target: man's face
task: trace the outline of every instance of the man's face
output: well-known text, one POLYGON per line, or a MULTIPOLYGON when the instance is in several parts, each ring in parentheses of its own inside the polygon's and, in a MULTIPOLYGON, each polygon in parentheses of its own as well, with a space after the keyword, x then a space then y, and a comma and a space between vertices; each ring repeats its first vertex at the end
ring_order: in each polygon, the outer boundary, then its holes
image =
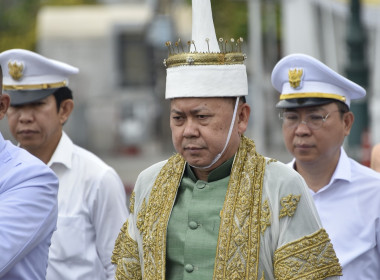
POLYGON ((54 95, 50 95, 44 99, 36 102, 18 106, 10 106, 7 114, 8 122, 12 135, 20 144, 20 146, 31 152, 36 152, 46 150, 54 150, 61 136, 62 131, 63 119, 60 112, 57 112, 56 101, 54 95))
MULTIPOLYGON (((201 167, 209 165, 212 161, 223 149, 226 142, 228 133, 233 115, 234 107, 234 99, 228 98, 176 98, 171 101, 170 125, 172 133, 172 141, 177 152, 181 154, 190 165, 201 167)), ((228 147, 222 157, 213 168, 216 167, 229 158, 233 156, 237 149, 240 139, 239 135, 245 131, 247 120, 241 121, 240 113, 243 107, 248 105, 239 105, 238 112, 228 147)))
POLYGON ((297 162, 311 163, 324 162, 335 159, 336 161, 339 157, 340 153, 340 149, 345 137, 349 134, 353 121, 353 114, 350 112, 345 113, 342 118, 336 103, 331 103, 326 105, 293 109, 286 109, 285 112, 289 112, 296 113, 301 121, 314 119, 319 116, 323 117, 328 116, 319 128, 315 129, 311 128, 305 123, 299 123, 296 125, 291 127, 286 125, 285 120, 282 128, 285 144, 289 152, 296 158, 297 162))

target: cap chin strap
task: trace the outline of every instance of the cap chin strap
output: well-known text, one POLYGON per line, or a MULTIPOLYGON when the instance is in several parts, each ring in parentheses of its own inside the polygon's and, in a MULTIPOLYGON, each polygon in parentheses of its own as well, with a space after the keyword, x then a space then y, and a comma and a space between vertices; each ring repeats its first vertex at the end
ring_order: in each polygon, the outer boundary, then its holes
POLYGON ((233 115, 230 126, 226 142, 225 143, 223 150, 218 154, 217 155, 209 165, 205 166, 196 166, 188 164, 191 166, 191 167, 204 170, 205 169, 207 169, 213 166, 221 157, 225 151, 229 143, 233 128, 236 117, 238 104, 239 102, 240 97, 238 97, 237 96, 233 114, 233 115))

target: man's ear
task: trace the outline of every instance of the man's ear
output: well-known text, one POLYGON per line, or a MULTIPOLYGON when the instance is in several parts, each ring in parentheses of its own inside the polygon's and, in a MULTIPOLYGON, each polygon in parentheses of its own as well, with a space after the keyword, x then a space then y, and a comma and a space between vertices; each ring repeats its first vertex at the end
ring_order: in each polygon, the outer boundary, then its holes
POLYGON ((343 116, 344 128, 345 132, 345 136, 348 136, 352 127, 354 120, 354 114, 350 111, 348 112, 346 112, 343 116))
POLYGON ((10 103, 10 99, 9 95, 5 94, 1 94, 3 95, 0 95, 0 120, 3 119, 6 113, 10 103))
POLYGON ((70 115, 74 107, 74 103, 72 99, 66 99, 61 102, 60 107, 58 112, 60 119, 60 121, 62 125, 66 122, 70 115))
POLYGON ((248 126, 248 124, 250 113, 250 107, 247 103, 243 103, 239 106, 237 118, 238 124, 238 131, 240 135, 244 133, 246 130, 248 126))

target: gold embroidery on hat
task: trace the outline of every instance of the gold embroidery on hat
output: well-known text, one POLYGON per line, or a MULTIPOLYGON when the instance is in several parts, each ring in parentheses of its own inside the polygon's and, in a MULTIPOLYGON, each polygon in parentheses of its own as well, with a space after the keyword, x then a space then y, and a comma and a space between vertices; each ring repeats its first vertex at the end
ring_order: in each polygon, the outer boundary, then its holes
POLYGON ((301 82, 301 78, 303 74, 303 69, 295 69, 293 70, 289 69, 288 74, 290 86, 293 88, 295 88, 299 87, 301 82))
POLYGON ((23 75, 23 71, 24 67, 22 63, 13 62, 8 62, 8 71, 11 77, 15 80, 19 80, 23 75))
MULTIPOLYGON (((186 53, 184 50, 180 39, 172 45, 172 42, 168 41, 164 44, 168 47, 169 53, 169 57, 163 61, 164 64, 167 68, 179 66, 190 65, 226 65, 243 64, 247 57, 243 52, 242 54, 241 46, 244 38, 240 38, 236 40, 232 38, 229 40, 224 40, 223 38, 219 38, 219 43, 221 52, 215 53, 208 51, 209 52, 197 52, 196 46, 193 40, 187 42, 188 47, 188 51, 186 53), (190 52, 191 45, 194 45, 195 52, 190 52)), ((205 41, 209 50, 209 39, 206 37, 205 41)))

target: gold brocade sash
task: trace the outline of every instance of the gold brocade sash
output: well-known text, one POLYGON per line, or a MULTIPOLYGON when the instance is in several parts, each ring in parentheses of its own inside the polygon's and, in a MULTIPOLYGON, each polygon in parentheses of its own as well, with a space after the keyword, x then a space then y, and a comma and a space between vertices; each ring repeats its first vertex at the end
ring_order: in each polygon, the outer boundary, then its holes
MULTIPOLYGON (((221 214, 221 220, 214 271, 214 279, 257 279, 260 235, 260 217, 262 185, 265 166, 265 158, 255 152, 255 146, 253 141, 243 136, 233 164, 227 194, 221 214)), ((167 225, 184 169, 185 163, 184 159, 178 154, 171 157, 161 170, 155 182, 149 198, 149 202, 139 211, 137 225, 143 237, 144 279, 165 279, 166 241, 167 225)))

